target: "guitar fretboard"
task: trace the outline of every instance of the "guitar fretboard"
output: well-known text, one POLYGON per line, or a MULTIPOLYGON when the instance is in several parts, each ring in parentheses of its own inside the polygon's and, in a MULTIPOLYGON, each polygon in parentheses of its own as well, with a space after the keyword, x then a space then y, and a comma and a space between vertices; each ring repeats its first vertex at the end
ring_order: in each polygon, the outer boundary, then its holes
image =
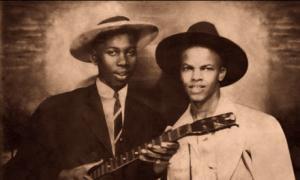
POLYGON ((100 178, 102 176, 108 173, 110 173, 138 159, 142 149, 146 148, 149 144, 154 145, 158 145, 164 142, 170 142, 175 141, 188 135, 198 134, 197 135, 205 134, 236 125, 235 120, 232 113, 222 114, 217 116, 209 117, 204 119, 198 120, 191 124, 187 124, 179 127, 175 129, 165 132, 159 137, 154 139, 149 142, 135 148, 128 152, 119 155, 113 158, 107 159, 101 164, 94 167, 90 169, 88 174, 94 179, 100 178))

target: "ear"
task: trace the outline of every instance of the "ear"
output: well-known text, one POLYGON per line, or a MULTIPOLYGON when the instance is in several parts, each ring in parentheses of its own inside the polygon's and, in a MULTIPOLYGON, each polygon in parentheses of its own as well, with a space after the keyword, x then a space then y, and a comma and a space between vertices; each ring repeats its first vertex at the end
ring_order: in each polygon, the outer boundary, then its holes
POLYGON ((97 60, 96 51, 94 50, 93 49, 90 53, 90 61, 95 65, 99 64, 97 62, 97 60))
POLYGON ((223 81, 223 80, 225 77, 227 72, 227 68, 223 67, 221 67, 220 70, 218 77, 219 82, 223 81))

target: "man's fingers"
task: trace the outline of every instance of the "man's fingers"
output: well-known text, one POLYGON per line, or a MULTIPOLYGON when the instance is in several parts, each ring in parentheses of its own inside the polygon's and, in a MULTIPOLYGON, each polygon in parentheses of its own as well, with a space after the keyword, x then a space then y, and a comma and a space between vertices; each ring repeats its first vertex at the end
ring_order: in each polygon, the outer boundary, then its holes
POLYGON ((147 158, 147 161, 155 162, 157 160, 168 161, 171 157, 173 155, 170 155, 166 153, 163 154, 157 153, 154 151, 147 149, 142 149, 142 155, 146 160, 147 158))
POLYGON ((177 142, 163 142, 159 145, 162 147, 169 149, 176 149, 176 151, 179 147, 179 143, 177 142))
POLYGON ((158 164, 164 163, 168 163, 169 158, 163 158, 165 157, 158 158, 154 158, 150 156, 146 155, 140 155, 139 158, 141 160, 147 162, 158 164))
POLYGON ((172 126, 167 126, 165 130, 165 132, 169 131, 173 129, 172 126))
POLYGON ((143 155, 147 157, 160 159, 161 155, 150 150, 146 149, 143 149, 141 150, 142 154, 143 155))
POLYGON ((90 176, 86 175, 82 177, 84 178, 82 179, 87 180, 93 180, 90 176))
POLYGON ((152 164, 153 161, 147 158, 145 158, 147 157, 143 155, 139 155, 139 159, 146 162, 151 162, 152 164))
POLYGON ((159 145, 156 145, 148 144, 147 149, 153 152, 158 153, 162 155, 172 155, 176 153, 179 147, 179 143, 175 142, 163 142, 159 145))

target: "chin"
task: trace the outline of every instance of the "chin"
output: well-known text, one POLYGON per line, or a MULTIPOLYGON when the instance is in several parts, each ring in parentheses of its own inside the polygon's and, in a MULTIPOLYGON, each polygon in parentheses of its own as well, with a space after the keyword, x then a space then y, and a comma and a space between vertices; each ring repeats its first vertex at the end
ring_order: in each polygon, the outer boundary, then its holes
POLYGON ((191 101, 196 102, 201 102, 205 101, 206 97, 207 96, 201 95, 191 95, 189 96, 191 101))
POLYGON ((120 89, 124 87, 127 83, 127 81, 115 81, 113 82, 111 87, 114 89, 120 89))

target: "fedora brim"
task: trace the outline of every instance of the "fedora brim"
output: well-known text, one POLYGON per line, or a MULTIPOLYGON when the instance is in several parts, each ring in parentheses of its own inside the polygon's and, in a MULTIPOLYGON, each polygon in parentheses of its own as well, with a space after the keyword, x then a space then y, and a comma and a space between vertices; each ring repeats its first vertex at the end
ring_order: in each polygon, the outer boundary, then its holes
POLYGON ((156 50, 156 57, 157 63, 162 70, 167 73, 173 75, 178 76, 180 71, 180 66, 181 64, 180 59, 182 51, 189 47, 196 46, 203 46, 211 49, 218 53, 227 69, 226 77, 220 82, 221 86, 226 86, 231 84, 237 81, 243 77, 247 70, 248 66, 248 62, 247 57, 244 51, 236 44, 230 40, 226 38, 218 36, 210 35, 205 33, 193 32, 186 32, 173 35, 166 38, 159 43, 156 50))
POLYGON ((119 30, 123 29, 127 30, 131 32, 136 32, 139 34, 138 39, 137 46, 140 48, 145 46, 151 42, 157 35, 158 33, 158 29, 155 25, 143 22, 131 21, 127 21, 123 22, 115 22, 102 25, 97 26, 99 27, 92 28, 92 30, 83 33, 76 38, 75 38, 71 44, 70 51, 71 55, 77 59, 84 62, 91 62, 90 54, 91 50, 91 44, 94 40, 99 34, 104 33, 111 31, 119 30))

